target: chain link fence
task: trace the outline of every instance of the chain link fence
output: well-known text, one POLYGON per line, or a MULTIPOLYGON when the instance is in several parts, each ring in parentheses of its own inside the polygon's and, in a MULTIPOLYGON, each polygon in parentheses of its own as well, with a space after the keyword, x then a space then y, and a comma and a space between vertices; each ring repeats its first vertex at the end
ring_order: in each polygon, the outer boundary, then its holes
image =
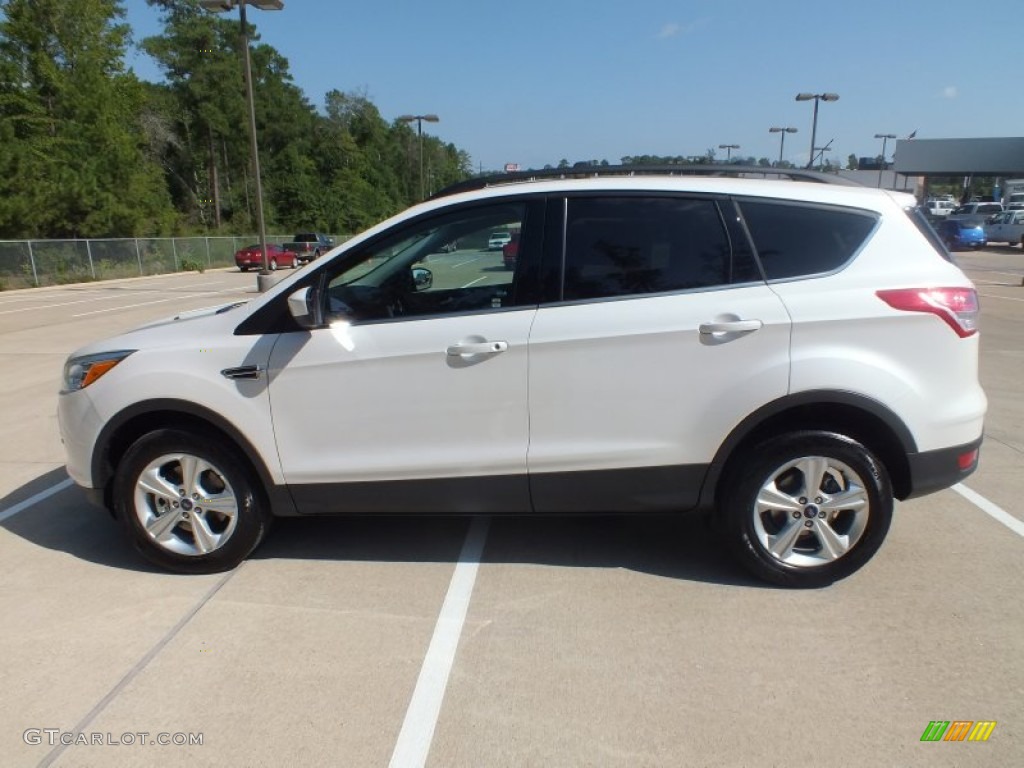
MULTIPOLYGON (((258 242, 257 236, 50 240, 0 240, 0 290, 85 282, 170 273, 180 271, 200 271, 211 268, 234 266, 234 252, 258 242)), ((291 236, 267 236, 268 243, 280 244, 291 241, 291 236)), ((350 236, 332 236, 337 245, 350 236)))

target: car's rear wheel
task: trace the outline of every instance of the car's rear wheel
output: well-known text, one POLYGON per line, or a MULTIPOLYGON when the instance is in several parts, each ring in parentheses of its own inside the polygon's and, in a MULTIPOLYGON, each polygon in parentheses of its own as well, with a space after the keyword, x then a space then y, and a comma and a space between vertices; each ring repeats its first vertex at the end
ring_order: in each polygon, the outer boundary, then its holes
POLYGON ((244 266, 239 266, 239 271, 242 272, 246 272, 248 269, 248 267, 244 266))
POLYGON ((114 492, 117 512, 135 546, 143 556, 161 567, 185 573, 209 573, 230 569, 245 559, 262 540, 270 524, 271 517, 251 471, 234 457, 235 451, 214 435, 198 436, 174 429, 162 429, 144 435, 128 449, 119 467, 114 492))
POLYGON ((893 505, 892 487, 886 469, 863 444, 839 434, 816 431, 802 431, 779 436, 756 445, 737 458, 724 482, 721 509, 732 549, 742 564, 754 574, 773 583, 793 587, 821 587, 851 574, 864 565, 878 551, 890 527, 893 505))
POLYGON ((276 271, 277 269, 277 264, 276 257, 275 259, 271 259, 269 263, 269 267, 271 271, 276 271))

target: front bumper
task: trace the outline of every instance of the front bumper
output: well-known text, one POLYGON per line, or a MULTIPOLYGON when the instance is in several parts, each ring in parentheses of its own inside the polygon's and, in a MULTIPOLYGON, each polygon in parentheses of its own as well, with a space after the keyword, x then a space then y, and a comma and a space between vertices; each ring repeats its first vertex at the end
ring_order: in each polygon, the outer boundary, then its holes
POLYGON ((86 391, 76 391, 59 394, 57 412, 59 429, 66 456, 66 467, 69 475, 76 484, 87 490, 94 488, 92 473, 92 459, 96 440, 104 424, 86 391))

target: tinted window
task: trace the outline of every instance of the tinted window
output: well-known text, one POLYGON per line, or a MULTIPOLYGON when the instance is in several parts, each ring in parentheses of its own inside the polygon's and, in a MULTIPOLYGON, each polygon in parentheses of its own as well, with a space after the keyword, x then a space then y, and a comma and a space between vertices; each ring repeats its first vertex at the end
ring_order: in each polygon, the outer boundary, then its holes
POLYGON ((756 278, 751 264, 745 269, 734 268, 728 239, 717 207, 713 201, 659 197, 655 198, 625 197, 621 198, 576 198, 568 200, 566 242, 564 299, 571 300, 663 292, 716 286, 756 278))
POLYGON ((876 217, 870 214, 811 206, 755 201, 742 201, 740 207, 768 279, 777 279, 816 274, 832 271, 844 265, 862 244, 875 226, 876 217))

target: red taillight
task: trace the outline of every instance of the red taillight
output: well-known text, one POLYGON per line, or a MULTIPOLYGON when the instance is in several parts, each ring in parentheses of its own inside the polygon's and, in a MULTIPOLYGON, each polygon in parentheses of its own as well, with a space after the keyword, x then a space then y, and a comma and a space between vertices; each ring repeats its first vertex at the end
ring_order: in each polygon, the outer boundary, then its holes
POLYGON ((974 449, 958 456, 958 466, 961 471, 966 471, 973 468, 976 464, 978 459, 979 453, 979 449, 974 449))
POLYGON ((977 322, 979 311, 979 304, 976 291, 972 288, 956 288, 925 288, 882 290, 876 292, 877 296, 895 309, 906 311, 931 313, 942 319, 962 338, 977 334, 977 322))

